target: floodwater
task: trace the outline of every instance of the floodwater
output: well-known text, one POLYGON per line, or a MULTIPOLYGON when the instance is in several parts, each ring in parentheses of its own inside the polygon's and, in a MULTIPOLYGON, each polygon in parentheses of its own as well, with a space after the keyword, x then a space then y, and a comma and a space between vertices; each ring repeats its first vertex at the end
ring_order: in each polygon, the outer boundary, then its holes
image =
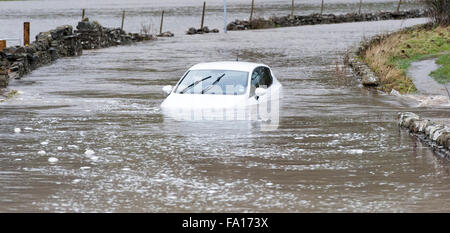
MULTIPOLYGON (((129 2, 104 0, 91 3, 84 1, 60 1, 0 2, 0 25, 0 36, 15 37, 17 28, 13 24, 31 17, 33 30, 47 30, 64 23, 75 24, 80 8, 86 7, 89 14, 94 11, 100 23, 113 25, 122 8, 135 14, 126 25, 134 32, 140 27, 129 25, 138 21, 137 12, 154 16, 162 9, 170 10, 167 16, 167 30, 175 31, 176 37, 133 45, 84 52, 82 57, 60 59, 53 64, 34 71, 19 81, 12 82, 9 88, 18 90, 19 94, 0 105, 0 212, 312 212, 450 212, 450 164, 396 125, 398 111, 410 111, 438 119, 449 119, 450 108, 437 106, 416 108, 414 104, 396 97, 362 88, 348 72, 336 72, 336 65, 347 49, 365 37, 424 22, 426 19, 322 25, 189 36, 183 35, 183 31, 199 22, 200 1, 129 2), (262 62, 270 65, 284 87, 278 128, 265 132, 260 121, 182 121, 174 119, 161 111, 160 105, 165 97, 161 89, 165 85, 173 85, 190 66, 199 62, 234 59, 238 53, 242 61, 262 62), (50 163, 48 158, 57 158, 57 162, 50 163)), ((248 8, 246 0, 230 1, 229 20, 246 17, 248 8)), ((214 1, 215 11, 207 14, 207 25, 220 28, 222 24, 220 1, 214 1)), ((360 1, 334 0, 328 6, 330 12, 340 12, 360 1)), ((289 10, 282 1, 265 1, 259 6, 273 7, 272 11, 287 14, 289 10)), ((394 2, 372 1, 371 9, 395 8, 394 2)), ((308 5, 306 1, 295 1, 318 10, 318 5, 308 5)), ((312 10, 306 7, 305 14, 312 10)))
POLYGON ((444 85, 439 83, 432 77, 429 74, 433 71, 437 70, 440 66, 435 63, 436 58, 431 58, 433 59, 429 59, 413 62, 407 72, 409 76, 413 80, 414 84, 418 90, 421 94, 446 96, 450 97, 446 89, 447 85, 450 89, 450 83, 444 85))
MULTIPOLYGON (((412 62, 407 72, 407 74, 412 80, 418 91, 418 93, 414 94, 406 94, 400 98, 409 98, 414 101, 416 101, 418 107, 426 106, 430 106, 437 105, 437 106, 450 108, 450 83, 445 84, 447 85, 440 84, 429 75, 432 71, 436 70, 440 67, 435 62, 436 58, 432 58, 419 61, 412 62)), ((430 119, 438 123, 443 124, 450 124, 450 117, 434 119, 432 116, 430 119)))

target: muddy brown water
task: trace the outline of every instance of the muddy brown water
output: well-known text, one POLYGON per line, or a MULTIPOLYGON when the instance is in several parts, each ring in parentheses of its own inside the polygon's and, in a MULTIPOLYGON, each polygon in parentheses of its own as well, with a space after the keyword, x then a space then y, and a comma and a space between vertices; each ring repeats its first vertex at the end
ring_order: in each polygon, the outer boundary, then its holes
MULTIPOLYGON (((335 63, 349 47, 356 44, 364 37, 424 22, 426 19, 322 25, 190 36, 182 35, 183 31, 199 19, 195 1, 159 3, 151 0, 148 5, 139 1, 125 6, 120 1, 97 1, 89 11, 97 12, 101 23, 115 21, 113 10, 121 8, 156 12, 164 8, 182 12, 173 18, 181 22, 169 29, 176 33, 176 37, 153 42, 84 52, 82 57, 60 59, 53 64, 36 70, 19 81, 12 82, 10 87, 21 93, 0 105, 0 212, 7 212, 260 212, 409 212, 413 211, 446 212, 450 210, 450 167, 448 161, 442 159, 395 124, 398 111, 414 111, 425 116, 446 119, 450 116, 450 110, 441 106, 414 108, 410 102, 362 88, 349 74, 335 73, 335 63), (284 88, 278 129, 270 131, 261 131, 261 121, 178 121, 164 114, 159 107, 165 97, 161 90, 162 86, 175 83, 187 68, 196 63, 214 60, 233 60, 238 52, 244 61, 262 62, 271 66, 284 88), (54 164, 47 162, 51 156, 59 160, 54 164), (21 128, 21 133, 14 133, 14 128, 21 128)), ((54 9, 35 2, 1 2, 1 11, 9 13, 0 17, 1 23, 15 23, 24 12, 33 17, 34 27, 44 31, 66 22, 73 24, 80 8, 89 4, 82 1, 66 4, 50 1, 41 1, 54 9), (58 16, 48 25, 49 11, 58 12, 65 16, 58 16)), ((243 18, 247 11, 242 1, 230 1, 229 19, 243 18)), ((330 6, 331 11, 339 12, 350 6, 356 6, 356 1, 335 1, 330 6)), ((211 26, 222 27, 219 8, 221 1, 215 1, 217 17, 209 16, 211 26)), ((266 5, 287 14, 290 10, 278 1, 265 1, 266 5)), ((394 2, 374 1, 374 10, 395 6, 394 2)), ((1 34, 14 38, 13 27, 0 28, 1 34)), ((318 5, 307 5, 316 10, 318 5)))

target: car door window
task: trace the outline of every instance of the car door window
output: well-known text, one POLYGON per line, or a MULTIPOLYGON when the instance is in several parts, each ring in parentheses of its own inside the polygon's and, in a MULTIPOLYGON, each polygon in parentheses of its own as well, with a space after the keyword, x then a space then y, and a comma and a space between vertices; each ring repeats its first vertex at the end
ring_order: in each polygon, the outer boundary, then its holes
POLYGON ((260 86, 266 88, 270 87, 272 84, 273 80, 272 78, 270 69, 266 67, 262 67, 262 77, 260 81, 260 86))
POLYGON ((265 88, 267 88, 271 86, 273 82, 273 78, 272 78, 270 69, 266 67, 259 67, 255 68, 252 74, 251 80, 250 97, 254 96, 256 88, 260 87, 265 88))
POLYGON ((262 78, 261 75, 262 77, 261 73, 261 69, 259 68, 257 68, 253 71, 252 76, 251 82, 252 86, 257 87, 255 88, 259 87, 261 78, 262 78))
POLYGON ((258 88, 260 85, 260 81, 262 77, 261 70, 260 66, 259 68, 258 66, 257 69, 256 67, 252 73, 251 80, 250 93, 250 97, 253 96, 254 96, 256 88, 258 88))

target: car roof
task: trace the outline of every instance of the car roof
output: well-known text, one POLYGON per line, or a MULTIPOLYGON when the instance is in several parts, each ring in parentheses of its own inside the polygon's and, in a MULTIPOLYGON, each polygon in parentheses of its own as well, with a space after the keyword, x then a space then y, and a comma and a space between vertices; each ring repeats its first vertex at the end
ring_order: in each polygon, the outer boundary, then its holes
POLYGON ((244 71, 251 72, 257 67, 262 66, 267 67, 269 66, 259 63, 246 62, 232 61, 225 61, 221 62, 215 62, 201 63, 197 64, 190 68, 190 70, 201 70, 210 69, 229 70, 244 71))

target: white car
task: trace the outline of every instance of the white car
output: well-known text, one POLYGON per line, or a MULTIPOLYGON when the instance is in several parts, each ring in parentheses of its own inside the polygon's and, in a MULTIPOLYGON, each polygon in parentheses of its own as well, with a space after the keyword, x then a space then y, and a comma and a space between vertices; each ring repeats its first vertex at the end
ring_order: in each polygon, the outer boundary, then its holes
POLYGON ((201 63, 193 66, 187 71, 174 87, 170 86, 164 86, 162 90, 168 94, 168 96, 161 105, 161 109, 181 109, 186 108, 195 109, 199 108, 204 109, 217 109, 238 108, 257 105, 271 101, 277 101, 281 98, 282 92, 282 85, 275 77, 272 71, 267 65, 255 63, 243 62, 211 62, 209 63, 201 63))

